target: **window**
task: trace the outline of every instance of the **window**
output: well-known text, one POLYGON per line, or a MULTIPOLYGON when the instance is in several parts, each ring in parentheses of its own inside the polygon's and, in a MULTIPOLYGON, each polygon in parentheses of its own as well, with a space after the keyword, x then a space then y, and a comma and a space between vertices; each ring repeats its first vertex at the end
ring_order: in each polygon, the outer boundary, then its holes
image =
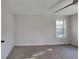
POLYGON ((57 20, 56 23, 56 36, 57 38, 61 38, 64 37, 64 33, 65 35, 64 30, 64 20, 57 20))

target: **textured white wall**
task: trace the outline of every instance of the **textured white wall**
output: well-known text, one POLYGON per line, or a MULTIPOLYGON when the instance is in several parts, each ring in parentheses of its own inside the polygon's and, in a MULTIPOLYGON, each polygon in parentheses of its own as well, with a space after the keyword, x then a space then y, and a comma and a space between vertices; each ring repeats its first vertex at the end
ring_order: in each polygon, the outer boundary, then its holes
MULTIPOLYGON (((56 36, 56 23, 55 25, 56 21, 56 16, 16 16, 16 34, 15 45, 41 45, 56 44, 68 44, 69 42, 68 36, 65 38, 57 39, 56 36)), ((66 17, 64 18, 62 18, 66 20, 68 18, 66 17)), ((67 33, 68 31, 69 27, 68 29, 67 27, 67 33)))
POLYGON ((70 43, 74 45, 78 46, 78 15, 76 14, 71 16, 70 17, 70 43))
MULTIPOLYGON (((2 9, 1 13, 2 11, 1 15, 2 13, 1 18, 2 16, 1 21, 1 27, 2 25, 1 30, 1 40, 5 40, 5 42, 1 44, 1 59, 6 59, 6 58, 10 52, 12 48, 14 45, 13 40, 14 42, 14 18, 12 14, 10 12, 6 6, 3 5, 5 4, 2 4, 2 9)), ((3 1, 1 2, 3 3, 3 1)))

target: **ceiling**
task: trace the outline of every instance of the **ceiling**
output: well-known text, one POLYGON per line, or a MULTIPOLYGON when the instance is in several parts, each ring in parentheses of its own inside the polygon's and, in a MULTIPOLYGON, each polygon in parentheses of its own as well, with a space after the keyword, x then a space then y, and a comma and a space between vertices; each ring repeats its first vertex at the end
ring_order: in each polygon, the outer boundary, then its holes
MULTIPOLYGON (((62 7, 70 3, 72 3, 72 0, 4 0, 5 1, 5 3, 7 6, 9 8, 14 15, 53 15, 55 10, 56 11, 59 8, 60 9, 62 7)), ((67 11, 65 10, 63 12, 65 16, 65 13, 66 13, 66 15, 71 15, 73 11, 68 14, 66 12, 69 11, 68 10, 67 11), (65 12, 65 13, 64 13, 65 12)), ((76 12, 77 10, 74 10, 76 12)), ((75 7, 77 9, 77 7, 75 7)), ((69 9, 69 8, 68 8, 69 9)), ((71 9, 71 8, 70 9, 71 9)), ((62 12, 61 13, 62 13, 62 12)), ((58 14, 59 14, 59 13, 58 14)))
POLYGON ((58 15, 71 15, 79 13, 78 12, 78 7, 77 9, 78 5, 72 5, 56 13, 58 15))

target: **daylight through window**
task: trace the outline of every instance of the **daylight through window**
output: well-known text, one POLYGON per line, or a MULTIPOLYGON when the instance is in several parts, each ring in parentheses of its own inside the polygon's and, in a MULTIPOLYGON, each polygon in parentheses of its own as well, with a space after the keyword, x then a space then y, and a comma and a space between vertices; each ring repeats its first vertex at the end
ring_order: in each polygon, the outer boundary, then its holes
POLYGON ((56 23, 56 37, 61 37, 59 38, 64 37, 64 20, 57 20, 56 23))

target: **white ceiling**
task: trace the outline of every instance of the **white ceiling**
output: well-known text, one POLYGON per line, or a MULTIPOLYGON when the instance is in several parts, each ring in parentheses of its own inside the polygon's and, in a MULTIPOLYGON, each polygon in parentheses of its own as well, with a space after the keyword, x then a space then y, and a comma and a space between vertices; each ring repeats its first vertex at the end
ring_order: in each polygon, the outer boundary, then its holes
MULTIPOLYGON (((65 6, 67 4, 72 2, 72 0, 5 0, 6 4, 14 15, 53 15, 54 13, 53 12, 54 9, 56 9, 56 8, 53 8, 53 7, 56 7, 56 5, 60 4, 60 6, 58 6, 57 9, 58 7, 65 6), (61 5, 60 3, 61 3, 62 1, 67 1, 67 3, 66 2, 65 3, 61 5), (60 2, 61 1, 61 2, 60 2)), ((64 14, 65 15, 65 13, 64 14)), ((70 13, 71 14, 71 13, 70 13)), ((69 14, 68 15, 69 15, 69 14)))
POLYGON ((71 15, 79 13, 78 12, 78 5, 72 5, 56 13, 58 15, 65 15, 63 14, 67 15, 71 15))

